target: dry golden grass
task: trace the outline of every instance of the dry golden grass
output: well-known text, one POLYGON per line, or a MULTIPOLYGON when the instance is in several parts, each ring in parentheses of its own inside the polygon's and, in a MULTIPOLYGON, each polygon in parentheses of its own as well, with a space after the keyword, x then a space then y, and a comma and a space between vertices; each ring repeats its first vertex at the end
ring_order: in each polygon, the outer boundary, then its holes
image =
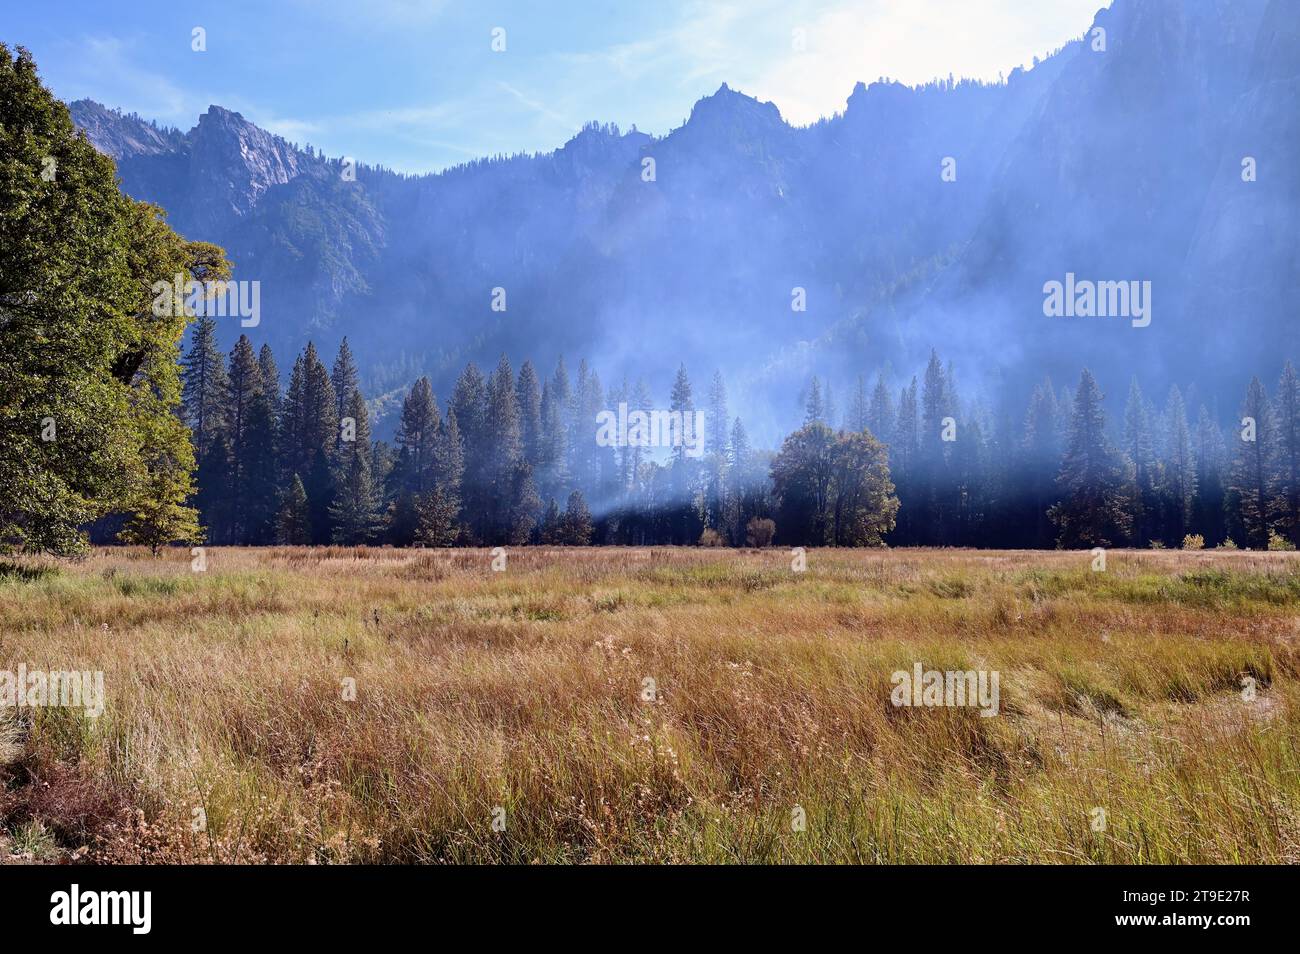
POLYGON ((506 572, 492 572, 486 550, 208 549, 208 572, 192 573, 186 551, 99 550, 82 563, 0 563, 0 667, 104 670, 108 706, 96 721, 72 709, 0 710, 0 842, 24 858, 162 862, 1288 862, 1300 861, 1300 562, 1294 553, 1111 551, 1106 573, 1091 573, 1088 553, 810 550, 805 573, 792 573, 786 551, 513 549, 506 572), (924 667, 1000 671, 1002 714, 982 719, 974 709, 897 709, 889 702, 891 672, 924 667), (1240 697, 1244 675, 1260 687, 1253 703, 1240 697), (1106 830, 1091 830, 1091 809, 1106 810, 1106 830), (795 806, 806 812, 806 831, 791 830, 795 806), (355 679, 356 701, 344 700, 343 679, 355 679), (654 679, 658 698, 643 700, 645 678, 654 679))

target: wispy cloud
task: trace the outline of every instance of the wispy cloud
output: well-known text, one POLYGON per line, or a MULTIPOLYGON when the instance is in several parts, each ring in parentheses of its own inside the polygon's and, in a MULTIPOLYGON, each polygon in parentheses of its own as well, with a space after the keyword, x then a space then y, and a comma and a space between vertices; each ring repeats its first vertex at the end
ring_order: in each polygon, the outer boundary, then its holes
POLYGON ((497 86, 513 97, 516 101, 539 115, 547 118, 570 129, 576 128, 575 124, 568 118, 556 112, 535 98, 528 96, 504 81, 498 81, 497 86))

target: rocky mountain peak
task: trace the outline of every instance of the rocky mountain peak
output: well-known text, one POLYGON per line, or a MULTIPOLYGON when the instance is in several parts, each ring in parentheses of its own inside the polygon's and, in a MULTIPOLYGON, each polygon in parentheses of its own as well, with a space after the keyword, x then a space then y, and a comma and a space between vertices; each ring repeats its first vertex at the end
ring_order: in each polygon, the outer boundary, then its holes
POLYGON ((117 160, 128 157, 158 155, 174 151, 182 146, 183 135, 177 130, 159 126, 135 115, 108 108, 92 100, 82 99, 69 104, 69 111, 75 124, 86 132, 88 138, 98 151, 117 160))
POLYGON ((194 208, 200 219, 209 214, 218 220, 231 213, 241 216, 248 213, 269 188, 287 183, 302 173, 312 161, 308 156, 283 139, 256 126, 237 113, 213 104, 200 118, 198 124, 189 135, 192 173, 196 180, 210 183, 212 187, 203 197, 204 201, 194 208))

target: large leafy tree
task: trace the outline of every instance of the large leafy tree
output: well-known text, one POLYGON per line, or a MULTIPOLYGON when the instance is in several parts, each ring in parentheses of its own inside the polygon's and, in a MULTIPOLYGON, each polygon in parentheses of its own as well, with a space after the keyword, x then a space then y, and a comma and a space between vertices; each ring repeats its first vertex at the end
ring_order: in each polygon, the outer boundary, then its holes
POLYGON ((771 466, 771 475, 778 504, 777 528, 783 543, 846 546, 881 545, 884 535, 893 529, 899 506, 890 477, 885 447, 868 433, 846 432, 838 435, 824 424, 814 420, 786 438, 771 466))
POLYGON ((163 223, 159 209, 132 200, 118 190, 113 164, 76 131, 65 107, 43 87, 29 53, 0 45, 0 336, 0 547, 68 553, 84 548, 83 524, 109 513, 127 513, 130 539, 167 541, 197 536, 193 511, 185 506, 194 461, 185 429, 172 419, 180 396, 177 360, 187 317, 181 307, 155 308, 154 283, 175 279, 219 280, 229 275, 224 256, 215 246, 184 241, 163 223))

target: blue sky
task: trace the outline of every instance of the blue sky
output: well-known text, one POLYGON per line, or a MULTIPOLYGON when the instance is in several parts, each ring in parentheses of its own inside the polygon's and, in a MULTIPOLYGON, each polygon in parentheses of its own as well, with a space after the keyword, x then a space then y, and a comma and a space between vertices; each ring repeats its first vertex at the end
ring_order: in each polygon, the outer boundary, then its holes
POLYGON ((188 130, 210 103, 225 106, 293 141, 408 172, 431 171, 488 154, 553 150, 591 119, 662 135, 682 123, 699 98, 726 84, 774 103, 796 125, 841 111, 855 81, 887 76, 910 84, 949 74, 993 79, 1085 32, 1103 0, 724 0, 451 2, 447 0, 241 0, 218 3, 80 0, 0 0, 0 41, 31 48, 47 84, 64 100, 86 97, 188 130), (193 28, 206 30, 206 52, 192 50, 193 28), (492 51, 493 29, 504 29, 505 52, 492 51))

